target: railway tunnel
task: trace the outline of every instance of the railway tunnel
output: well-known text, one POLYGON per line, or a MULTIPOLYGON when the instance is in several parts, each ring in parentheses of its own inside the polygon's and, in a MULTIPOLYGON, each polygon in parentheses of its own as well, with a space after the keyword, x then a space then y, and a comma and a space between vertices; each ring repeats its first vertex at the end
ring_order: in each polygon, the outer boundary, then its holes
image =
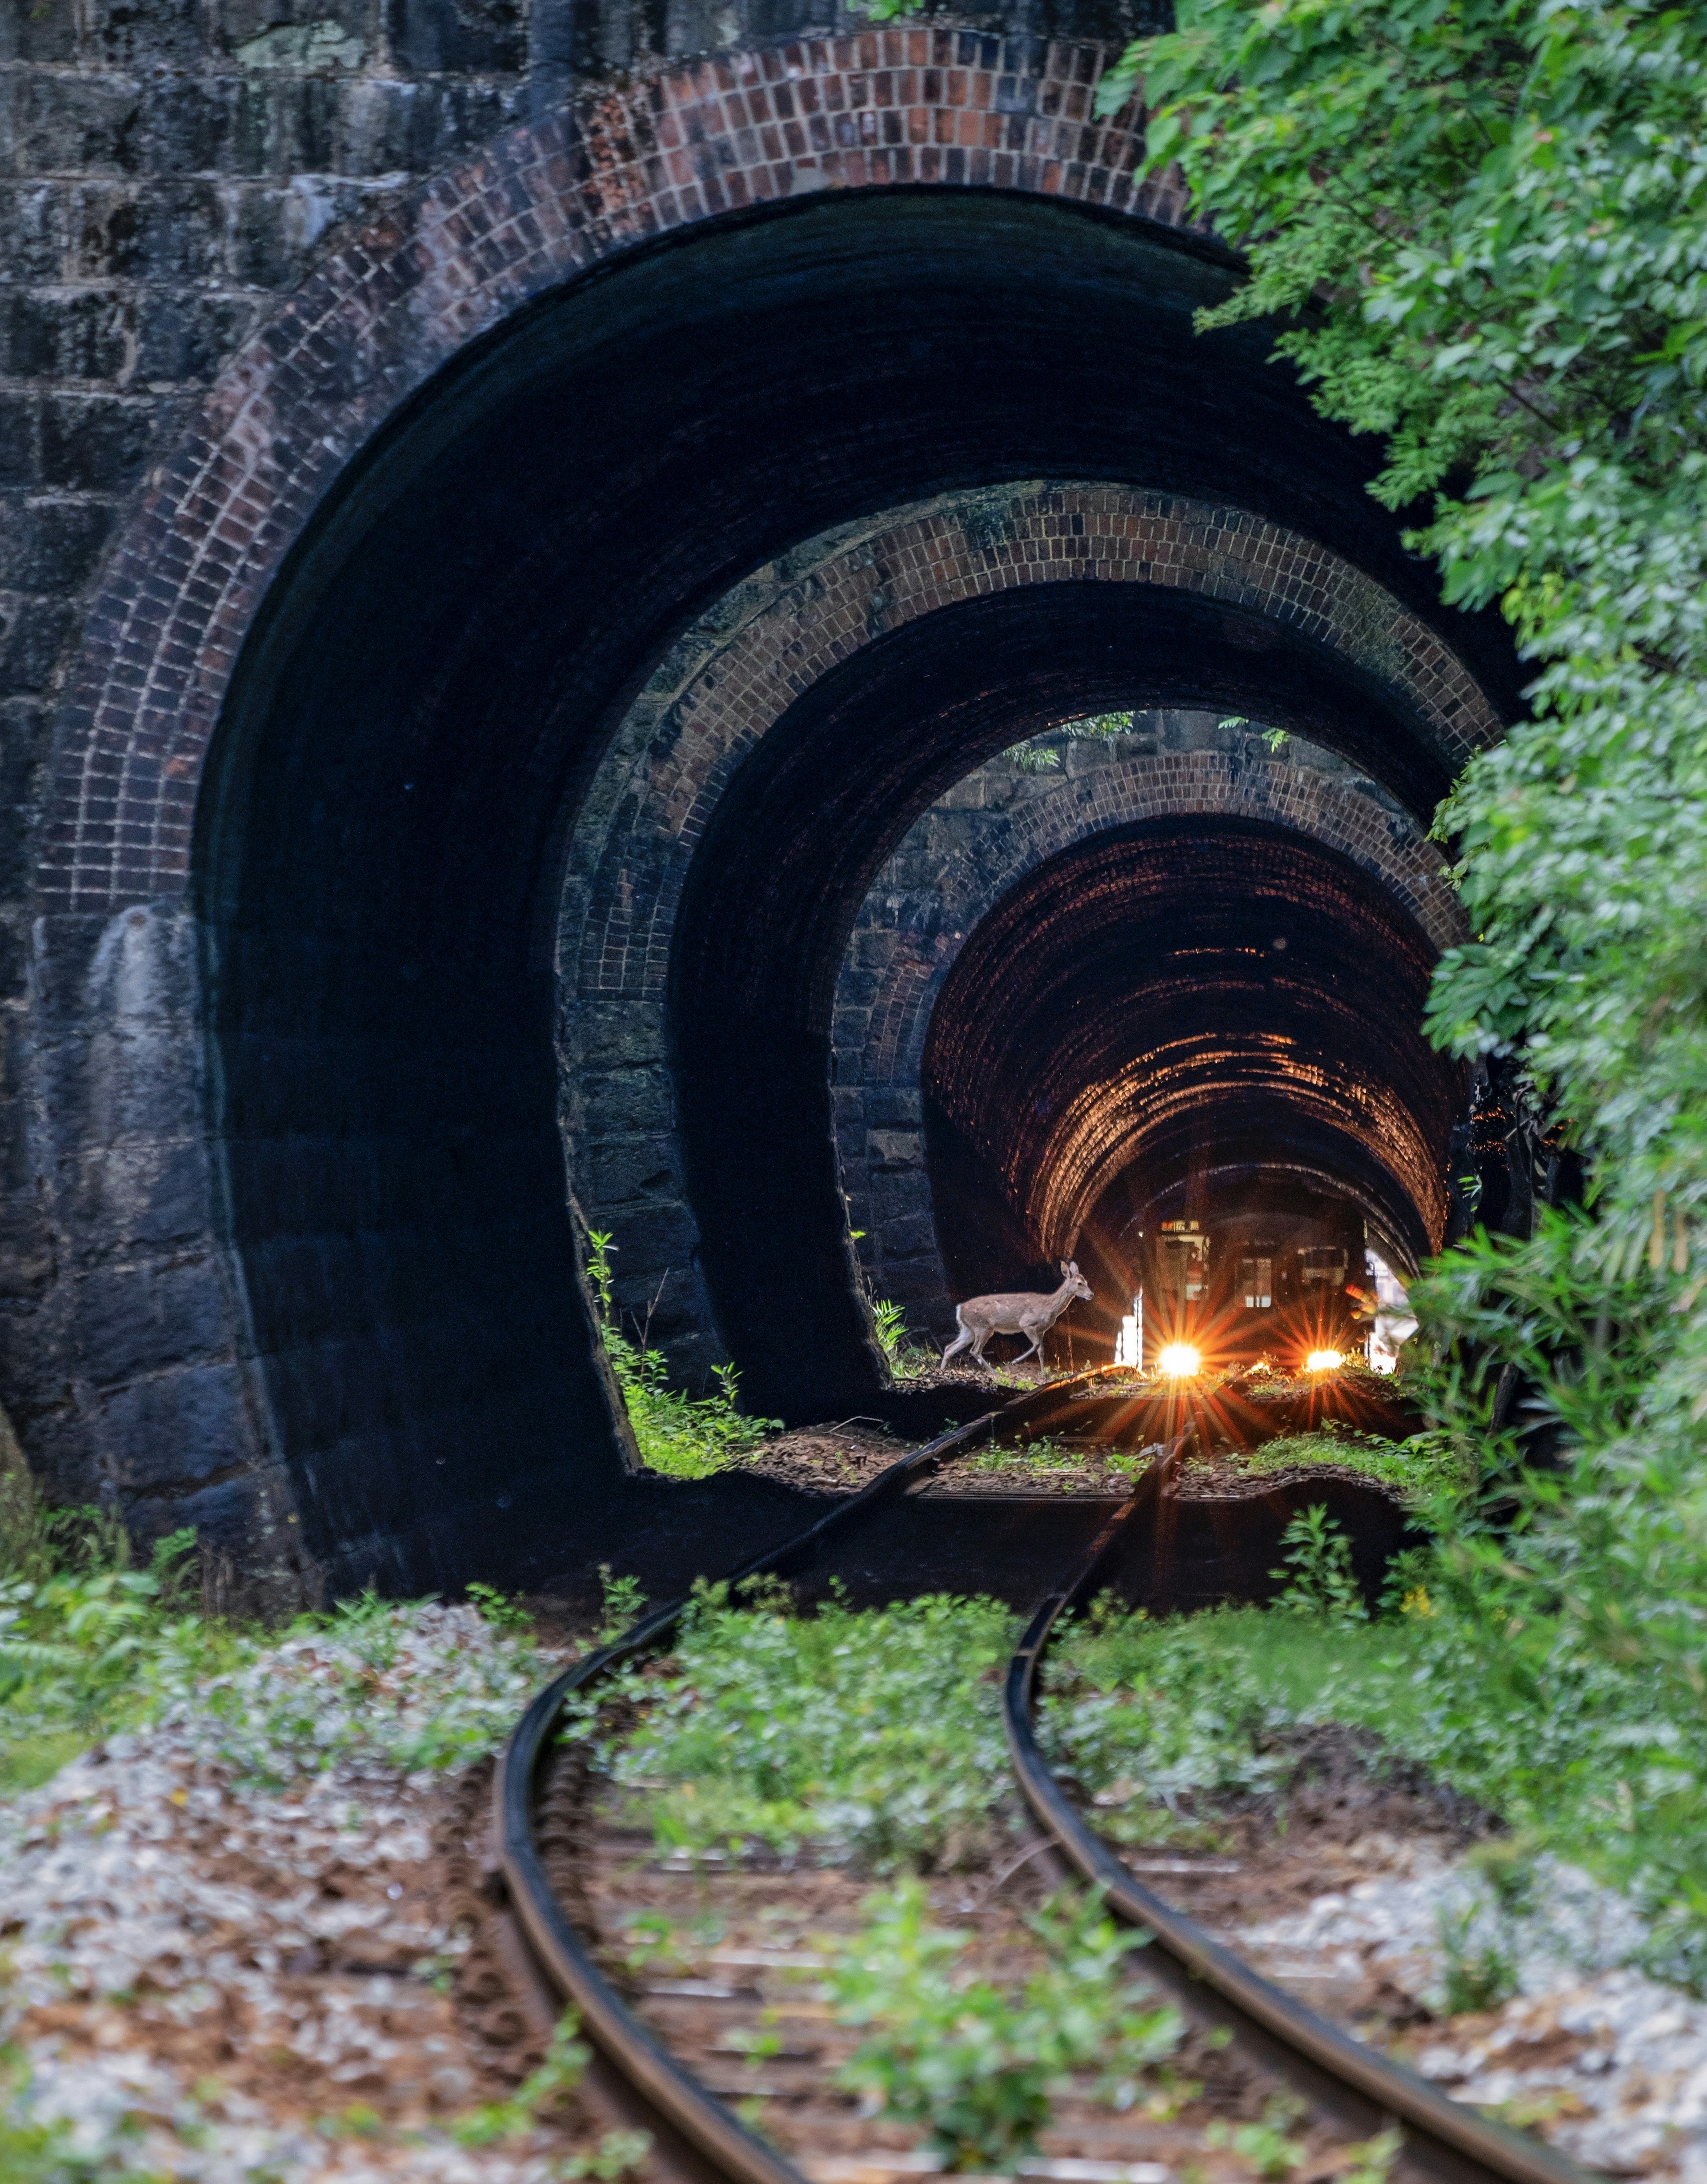
MULTIPOLYGON (((1445 932, 1415 847, 1454 772, 1514 708, 1514 664, 1498 627, 1447 609, 1367 487, 1375 451, 1319 420, 1255 328, 1198 335, 1192 314, 1226 293, 1237 269, 1164 198, 1108 186, 1132 156, 1130 130, 1098 131, 1093 181, 1045 163, 798 171, 767 201, 707 192, 694 216, 603 230, 474 312, 470 267, 506 270, 587 179, 519 181, 540 130, 485 163, 407 310, 436 315, 430 370, 338 320, 380 258, 371 237, 320 296, 312 401, 292 423, 280 360, 312 316, 301 302, 205 430, 199 479, 242 419, 252 459, 225 482, 261 508, 249 593, 220 572, 220 510, 197 514, 187 457, 175 535, 197 540, 165 621, 217 577, 202 637, 207 730, 195 763, 133 737, 127 764, 184 838, 181 911, 156 882, 88 884, 81 994, 134 992, 98 964, 157 946, 175 965, 126 1142, 201 1149, 226 1359, 175 1409, 181 1474, 125 1489, 144 1522, 207 1521, 243 1557, 288 1552, 309 1588, 434 1586, 594 1559, 628 1524, 629 1461, 581 1279, 585 1230, 614 1234, 620 1289, 690 1387, 729 1357, 753 1409, 796 1420, 858 1411, 882 1388, 848 1193, 904 1061, 926 1198, 897 1199, 954 1285, 994 1278, 1006 1244, 1038 1252, 1120 1229, 1116 1196, 1140 1153, 1158 1189, 1282 1167, 1351 1195, 1402 1259, 1437 1243, 1455 1081, 1421 1039, 1421 989, 1445 932), (1063 722, 1113 708, 1254 720, 1309 747, 1380 802, 1367 838, 1183 788, 1090 818, 1014 872, 892 1005, 889 1080, 852 1120, 843 1040, 851 939, 890 859, 981 766, 1063 722), (323 469, 295 514, 283 478, 310 460, 323 469), (267 431, 242 407, 267 370, 267 431)), ((1043 128, 1054 69, 1086 107, 1097 57, 1025 41, 1009 137, 1043 128)), ((990 41, 937 29, 929 53, 976 66, 990 41)), ((141 1414, 97 1459, 134 1482, 141 1414)))

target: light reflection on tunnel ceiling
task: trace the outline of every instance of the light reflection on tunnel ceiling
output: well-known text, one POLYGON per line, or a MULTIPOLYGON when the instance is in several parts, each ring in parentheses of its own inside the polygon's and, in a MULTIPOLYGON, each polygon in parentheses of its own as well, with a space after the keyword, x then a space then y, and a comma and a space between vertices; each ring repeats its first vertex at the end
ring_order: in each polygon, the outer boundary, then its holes
POLYGON ((1457 1095, 1455 1070, 1427 1046, 1420 1026, 1433 949, 1382 887, 1338 853, 1276 827, 1208 817, 1149 822, 1087 841, 1040 868, 995 907, 967 942, 937 1002, 924 1061, 927 1100, 977 1157, 1043 1255, 1066 1250, 1102 1195, 1124 1172, 1141 1167, 1151 1198, 1176 1189, 1189 1173, 1273 1168, 1314 1177, 1357 1198, 1414 1251, 1437 1246, 1447 1212, 1443 1168, 1457 1095))

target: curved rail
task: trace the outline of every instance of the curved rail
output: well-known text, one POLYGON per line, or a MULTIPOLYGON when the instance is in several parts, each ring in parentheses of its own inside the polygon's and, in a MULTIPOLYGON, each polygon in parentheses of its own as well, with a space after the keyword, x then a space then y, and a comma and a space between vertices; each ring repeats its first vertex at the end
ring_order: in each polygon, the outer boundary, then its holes
POLYGON ((1591 2184, 1588 2171, 1543 2143, 1454 2101, 1415 2072, 1364 2044, 1259 1974, 1191 1918, 1137 1881, 1111 1848, 1089 1829, 1047 1763, 1034 1734, 1033 1711, 1041 1661, 1060 1618, 1088 1600, 1122 1533, 1171 1488, 1170 1466, 1157 1465, 1099 1535, 1064 1588, 1043 1601, 1009 1662, 1004 1691, 1004 1731, 1015 1778, 1032 1816, 1079 1876, 1102 1892, 1110 1911, 1149 1935, 1187 1992, 1215 1997, 1216 2015, 1259 2051, 1303 2062, 1314 2081, 1348 2093, 1375 2118, 1392 2118, 1404 2131, 1408 2153, 1439 2174, 1495 2176, 1511 2184, 1591 2184))
MULTIPOLYGON (((1031 1723, 1039 1666, 1059 1618, 1087 1599, 1122 1535, 1171 1488, 1178 1450, 1153 1468, 1105 1526, 1067 1582, 1041 1605, 1009 1663, 1004 1692, 1004 1729, 1015 1777, 1030 1812, 1062 1858, 1104 1894, 1111 1911, 1152 1936, 1165 1974, 1267 2059, 1308 2083, 1318 2097, 1374 2120, 1397 2121, 1415 2165, 1451 2180, 1498 2178, 1504 2184, 1596 2184, 1569 2158, 1449 2098, 1413 2072, 1366 2047, 1262 1977, 1188 1917, 1137 1881, 1107 1845, 1088 1829, 1045 1763, 1031 1723)), ((646 1614, 617 1641, 568 1669, 533 1701, 502 1753, 493 1790, 498 1864, 532 1960, 559 2003, 577 2011, 583 2030, 648 2121, 724 2184, 807 2184, 793 2164, 742 2126, 638 2020, 598 1967, 557 1899, 534 1840, 534 1791, 543 1758, 569 1702, 614 1668, 652 1649, 676 1627, 688 1603, 682 1598, 646 1614)), ((861 1491, 803 1532, 746 1563, 728 1582, 789 1572, 833 1533, 920 1484, 946 1462, 998 1431, 1026 1426, 1097 1372, 1049 1384, 899 1458, 861 1491)))
MULTIPOLYGON (((617 1641, 572 1667, 538 1695, 514 1730, 500 1759, 493 1790, 497 1848, 509 1900, 538 1968, 559 1999, 576 2009, 586 2034, 645 2108, 731 2184, 806 2184, 792 2164, 751 2132, 670 2056, 631 2013, 584 1946, 552 1889, 533 1836, 534 1786, 553 1735, 570 1699, 620 1663, 647 1652, 675 1628, 688 1604, 681 1598, 644 1616, 617 1641)), ((1050 1382, 896 1460, 860 1491, 796 1536, 754 1558, 731 1576, 731 1585, 765 1574, 781 1575, 809 1556, 826 1537, 925 1482, 942 1463, 989 1440, 1048 1417, 1073 1390, 1104 1375, 1109 1368, 1096 1368, 1050 1382)))

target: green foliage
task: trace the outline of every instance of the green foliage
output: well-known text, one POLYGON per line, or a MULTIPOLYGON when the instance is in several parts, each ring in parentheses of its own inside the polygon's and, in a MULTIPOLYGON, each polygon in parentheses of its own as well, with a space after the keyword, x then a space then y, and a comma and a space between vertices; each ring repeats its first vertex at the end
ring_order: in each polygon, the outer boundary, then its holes
POLYGON ((1482 1906, 1473 1902, 1466 1904, 1442 1904, 1436 1911, 1436 1928, 1443 1958, 1443 1999, 1447 2012, 1452 2014, 1492 2010, 1513 1997, 1518 1992, 1518 1966, 1507 1935, 1482 1933, 1482 1906))
POLYGON ((840 2075, 848 2087, 877 2099, 883 2114, 928 2129, 930 2144, 950 2170, 1010 2174, 1031 2153, 1051 2114, 1052 2098, 1077 2072, 1099 2067, 1104 2094, 1120 2106, 1136 2098, 1137 2075, 1172 2053, 1181 2035, 1180 2017, 1170 2008, 1138 2006, 1124 1981, 1125 1960, 1143 1937, 1109 1919, 1095 1898, 1057 1899, 1032 1922, 1048 1958, 1016 1996, 971 1972, 963 1961, 970 1936, 931 1925, 924 1885, 909 1878, 867 1903, 868 1927, 843 1947, 831 1981, 839 2019, 870 2031, 840 2075))
MULTIPOLYGON (((1703 406, 1707 367, 1707 17, 1654 3, 1592 8, 1563 0, 1304 0, 1261 8, 1241 0, 1182 0, 1177 33, 1132 47, 1104 93, 1113 103, 1143 79, 1153 165, 1179 159, 1199 210, 1247 254, 1251 276, 1202 322, 1208 329, 1268 316, 1321 410, 1386 442, 1387 463, 1374 490, 1395 509, 1433 498, 1415 543, 1438 560, 1448 599, 1501 604, 1537 672, 1529 717, 1470 766, 1440 817, 1460 850, 1460 880, 1477 936, 1443 962, 1431 1011, 1437 1034, 1460 1054, 1515 1047, 1598 1156, 1601 1220, 1585 1245, 1604 1268, 1645 1245, 1654 1192, 1688 1223, 1707 1198, 1707 446, 1703 406)), ((1693 1348, 1707 1332, 1693 1317, 1676 1333, 1693 1348)))
POLYGON ((1523 1245, 1477 1239, 1413 1295, 1440 1360, 1433 1403, 1441 1428, 1480 1454, 1482 1490, 1461 1505, 1426 1593, 1440 1607, 1431 1716, 1440 1761, 1564 1836, 1589 1841, 1649 1907, 1693 1977, 1707 1964, 1707 1893, 1689 1813, 1707 1789, 1707 1283, 1699 1228, 1707 1198, 1707 14, 1649 0, 1591 7, 1578 0, 1181 0, 1176 33, 1133 47, 1104 94, 1112 103, 1143 81, 1152 164, 1178 159, 1199 212, 1246 255, 1249 278, 1201 321, 1206 331, 1266 318, 1321 410, 1386 443, 1378 497, 1419 519, 1411 543, 1437 560, 1448 599, 1500 605, 1534 670, 1527 716, 1470 765, 1439 815, 1475 936, 1443 960, 1429 1010, 1433 1035, 1455 1054, 1515 1053, 1591 1161, 1591 1217, 1554 1215, 1523 1245), (1521 1429, 1545 1429, 1560 1468, 1520 1474, 1521 1429), (1526 1400, 1495 1432, 1496 1392, 1508 1368, 1526 1400))
POLYGON ((596 2150, 571 2157, 560 2165, 556 2174, 568 2184, 589 2176, 597 2180, 598 2184, 617 2184, 617 2180, 641 2170, 653 2146, 652 2134, 639 2130, 616 2130, 603 2133, 596 2150))
POLYGON ((1305 2161, 1306 2147, 1296 2130, 1304 2106, 1294 2098, 1281 2095, 1270 2099, 1259 2121, 1236 2126, 1212 2122, 1204 2131, 1209 2146, 1231 2149, 1265 2184, 1280 2184, 1305 2161))
POLYGON ((1365 1620, 1367 1611, 1353 1571, 1350 1543, 1340 1527, 1329 1518, 1325 1505, 1314 1504, 1293 1517, 1282 1535, 1282 1566, 1269 1573, 1275 1580, 1286 1580, 1273 1605, 1279 1612, 1320 1618, 1334 1628, 1365 1620))
POLYGON ((904 1307, 890 1301, 873 1297, 870 1301, 878 1344, 895 1379, 915 1379, 935 1367, 938 1360, 935 1351, 913 1344, 909 1336, 904 1307))
POLYGON ((600 1563, 598 1572, 601 1583, 603 1613, 595 1635, 598 1645, 609 1645, 621 1636, 640 1617, 647 1603, 639 1580, 631 1574, 614 1574, 609 1563, 600 1563))
MULTIPOLYGON (((1061 741, 1093 740, 1114 740, 1132 733, 1133 715, 1128 710, 1103 715, 1085 716, 1063 724, 1009 749, 1004 755, 1018 772, 1040 773, 1065 770, 1065 755, 1056 747, 1061 741)), ((906 0, 894 12, 905 13, 917 0, 906 0)))
MULTIPOLYGON (((461 2144, 481 2147, 524 2137, 532 2131, 542 2117, 559 2109, 579 2084, 591 2052, 579 2036, 579 2022, 573 2011, 566 2013, 555 2027, 544 2059, 507 2099, 477 2108, 452 2124, 451 2135, 461 2144)), ((575 2174, 606 2176, 607 2171, 591 2164, 575 2174)), ((613 2177, 634 2163, 626 2160, 608 2172, 613 2177)))
POLYGON ((1258 1680, 1240 1656, 1199 1643, 1199 1621, 1175 1622, 1100 1613, 1067 1627, 1048 1663, 1040 1728, 1051 1761, 1066 1769, 1099 1807, 1098 1824, 1114 1840, 1145 1841, 1171 1830, 1158 1816, 1187 1817, 1205 1801, 1268 1790, 1276 1779, 1277 1763, 1258 1749, 1271 1713, 1258 1680))
POLYGON ((1408 1504, 1421 1510, 1434 1503, 1443 1492, 1453 1494, 1466 1483, 1467 1451, 1456 1437, 1435 1429, 1413 1436, 1403 1442, 1364 1435, 1331 1422, 1317 1432, 1277 1437, 1236 1458, 1238 1470, 1254 1476, 1323 1465, 1354 1471, 1396 1489, 1408 1504))
POLYGON ((747 1416, 739 1408, 738 1373, 731 1364, 714 1368, 717 1393, 697 1399, 669 1387, 663 1354, 630 1340, 619 1325, 613 1299, 612 1253, 618 1248, 608 1232, 589 1232, 589 1272, 596 1290, 603 1346, 621 1392, 639 1452, 648 1468, 675 1478, 699 1479, 714 1474, 753 1452, 769 1434, 781 1430, 781 1421, 747 1416))
POLYGON ((790 1617, 777 1605, 732 1606, 724 1589, 701 1587, 689 1611, 675 1654, 662 1673, 628 1686, 648 1702, 641 1724, 611 1763, 618 1780, 645 1793, 644 1809, 663 1844, 697 1849, 752 1840, 790 1852, 809 1841, 876 1870, 950 1865, 976 1855, 1009 1824, 994 1809, 1008 1781, 995 1679, 1012 1641, 1012 1616, 996 1602, 929 1596, 874 1613, 854 1613, 832 1602, 810 1619, 790 1617))

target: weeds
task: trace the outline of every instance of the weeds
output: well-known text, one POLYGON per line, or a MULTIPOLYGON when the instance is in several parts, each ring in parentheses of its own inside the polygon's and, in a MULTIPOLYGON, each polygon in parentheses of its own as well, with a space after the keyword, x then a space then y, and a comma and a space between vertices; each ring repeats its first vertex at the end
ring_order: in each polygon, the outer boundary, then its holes
POLYGON ((703 1479, 725 1469, 758 1448, 769 1434, 781 1430, 781 1421, 747 1416, 739 1408, 738 1374, 731 1364, 714 1368, 717 1393, 697 1399, 669 1387, 663 1354, 646 1347, 644 1332, 637 1343, 620 1329, 614 1302, 611 1255, 617 1248, 608 1231, 589 1233, 589 1273, 595 1289, 602 1336, 642 1458, 650 1469, 675 1478, 703 1479))
POLYGON ((950 2170, 1010 2173, 1035 2149, 1056 2095, 1074 2074, 1098 2065, 1104 2098, 1130 2106, 1139 2075, 1174 2052, 1182 2027, 1172 2008, 1139 2007, 1122 1976, 1126 1957, 1142 1937, 1115 1925, 1094 1898, 1056 1899, 1032 1923, 1048 1958, 1016 1997, 971 1972, 964 1963, 969 1936, 931 1925, 924 1885, 910 1878, 868 1903, 869 1926, 843 1949, 831 1981, 838 2018, 868 2034, 841 2073, 842 2083, 878 2101, 882 2114, 927 2129, 930 2145, 950 2170))
POLYGON ((632 1677, 627 1688, 647 1703, 641 1724, 610 1762, 618 1781, 644 1795, 644 1809, 661 1844, 691 1850, 754 1841, 789 1854, 807 1843, 877 1871, 950 1865, 976 1856, 1009 1827, 999 1802, 1008 1780, 994 1676, 1012 1643, 1013 1618, 997 1602, 926 1597, 880 1611, 857 1613, 832 1602, 810 1619, 791 1618, 779 1602, 737 1607, 721 1588, 700 1587, 684 1620, 675 1653, 659 1674, 632 1677))
MULTIPOLYGON (((567 2012, 556 2027, 542 2061, 507 2099, 477 2108, 452 2125, 451 2136, 464 2146, 483 2146, 524 2137, 533 2130, 543 2116, 559 2109, 578 2086, 592 2053, 579 2036, 579 2022, 573 2012, 567 2012)), ((603 2174, 596 2169, 578 2173, 603 2174)))
POLYGON ((1329 1518, 1325 1505, 1315 1504, 1293 1517, 1282 1535, 1283 1564, 1269 1574, 1273 1580, 1286 1580, 1273 1605, 1282 1613, 1317 1618, 1337 1628, 1367 1620, 1367 1611, 1353 1569, 1350 1543, 1339 1526, 1329 1518))
POLYGON ((1156 1624, 1144 1618, 1098 1615, 1068 1629, 1048 1667, 1040 1729, 1052 1759, 1072 1774, 1098 1809, 1099 1827, 1118 1841, 1153 1841, 1187 1821, 1203 1801, 1262 1792, 1273 1786, 1280 1763, 1258 1748, 1272 1717, 1255 1675, 1239 1657, 1203 1646, 1194 1622, 1156 1624))
POLYGON ((873 1296, 870 1301, 877 1341, 892 1376, 899 1381, 919 1378, 931 1372, 938 1362, 937 1351, 910 1341, 904 1307, 892 1301, 873 1296))
POLYGON ((1468 1483, 1474 1467, 1467 1446, 1457 1436, 1434 1431, 1421 1433, 1403 1442, 1364 1435, 1330 1420, 1318 1432, 1278 1437, 1237 1457, 1236 1468, 1248 1475, 1265 1475, 1293 1468, 1326 1466, 1356 1472, 1397 1490, 1402 1499, 1415 1508, 1428 1506, 1443 1490, 1457 1490, 1468 1483))

